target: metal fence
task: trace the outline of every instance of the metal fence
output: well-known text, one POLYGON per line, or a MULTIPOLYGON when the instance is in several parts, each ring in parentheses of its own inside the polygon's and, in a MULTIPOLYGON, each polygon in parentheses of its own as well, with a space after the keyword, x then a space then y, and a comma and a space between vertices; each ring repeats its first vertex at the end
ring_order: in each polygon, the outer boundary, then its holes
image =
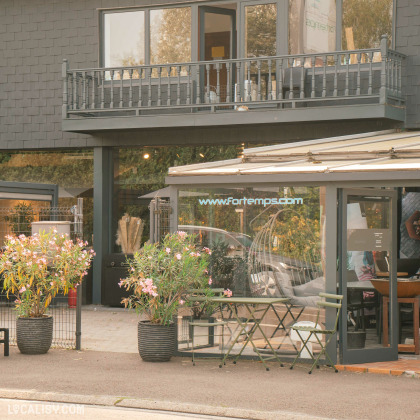
POLYGON ((153 243, 159 242, 166 234, 170 233, 170 215, 172 211, 170 201, 158 197, 151 200, 149 207, 150 213, 150 241, 153 243))
MULTIPOLYGON (((83 202, 80 198, 77 205, 72 207, 34 207, 27 205, 23 202, 14 207, 0 208, 0 247, 4 242, 4 237, 9 234, 20 235, 20 234, 31 235, 31 222, 46 221, 65 221, 70 222, 70 239, 83 238, 83 202)), ((53 316, 54 323, 52 347, 80 349, 82 288, 80 286, 77 293, 77 304, 66 296, 58 295, 53 299, 49 307, 48 314, 53 316)), ((14 296, 7 296, 3 288, 3 282, 0 277, 0 326, 9 329, 11 345, 16 345, 16 319, 17 315, 14 309, 14 296)))

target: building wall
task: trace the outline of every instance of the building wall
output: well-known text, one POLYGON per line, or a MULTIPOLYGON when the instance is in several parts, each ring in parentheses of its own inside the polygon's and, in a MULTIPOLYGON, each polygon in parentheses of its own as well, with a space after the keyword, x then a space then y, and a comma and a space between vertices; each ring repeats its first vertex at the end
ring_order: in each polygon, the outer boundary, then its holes
POLYGON ((98 8, 123 7, 161 2, 150 0, 142 1, 136 0, 0 0, 0 149, 20 149, 60 147, 86 147, 91 136, 61 132, 62 80, 61 76, 62 60, 66 58, 72 68, 98 67, 99 51, 98 8))
MULTIPOLYGON (((98 66, 99 51, 98 8, 120 7, 164 3, 160 0, 1 0, 0 5, 0 149, 29 149, 85 147, 120 144, 122 135, 114 134, 95 137, 83 134, 65 133, 61 132, 62 79, 61 68, 63 58, 67 58, 71 68, 86 68, 98 66)), ((398 0, 396 49, 410 55, 407 61, 407 75, 409 108, 406 116, 409 128, 420 128, 420 0, 398 0)), ((146 132, 128 133, 123 136, 126 144, 140 144, 163 143, 172 133, 150 130, 146 132)), ((277 127, 255 128, 255 132, 264 134, 269 142, 285 133, 284 141, 293 140, 294 127, 281 130, 277 127)), ((329 135, 366 131, 366 124, 338 124, 335 132, 328 131, 329 135)), ((176 131, 181 142, 193 142, 196 137, 202 138, 202 130, 189 130, 182 133, 176 131)), ((232 142, 244 141, 243 133, 236 129, 225 128, 225 139, 232 142)), ((296 139, 311 138, 324 135, 325 129, 319 129, 309 126, 306 135, 296 134, 296 139)), ((374 124, 374 129, 388 128, 389 122, 374 124)), ((209 138, 223 138, 209 132, 209 138)))
POLYGON ((398 51, 407 55, 406 69, 403 81, 405 88, 407 102, 406 123, 407 128, 420 129, 420 0, 397 0, 396 23, 396 38, 395 49, 398 51))

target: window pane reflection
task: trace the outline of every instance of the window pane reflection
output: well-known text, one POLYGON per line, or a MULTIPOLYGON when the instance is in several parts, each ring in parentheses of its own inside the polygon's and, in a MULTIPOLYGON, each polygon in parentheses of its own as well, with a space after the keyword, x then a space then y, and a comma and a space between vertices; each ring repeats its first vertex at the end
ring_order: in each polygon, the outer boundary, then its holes
POLYGON ((328 52, 336 50, 336 0, 316 0, 308 2, 304 0, 289 0, 289 54, 298 54, 328 52))
POLYGON ((135 12, 127 12, 121 13, 105 14, 104 19, 104 63, 105 67, 142 65, 145 61, 144 16, 144 11, 137 11, 135 12))
POLYGON ((371 48, 379 47, 382 34, 386 34, 391 40, 392 30, 393 0, 377 0, 373 1, 355 0, 343 0, 342 46, 343 50, 349 50, 371 48))
POLYGON ((245 56, 249 58, 263 56, 276 56, 276 22, 277 8, 276 4, 263 4, 265 5, 247 6, 245 9, 246 38, 245 43, 246 49, 245 56))
POLYGON ((268 296, 287 297, 293 305, 316 306, 319 293, 325 289, 322 260, 323 250, 322 227, 324 219, 322 202, 324 198, 323 189, 302 187, 293 188, 273 187, 251 188, 182 190, 179 194, 179 230, 197 234, 198 239, 202 245, 210 248, 213 253, 211 272, 215 287, 229 288, 238 296, 268 296))
POLYGON ((151 64, 159 64, 189 62, 191 59, 191 10, 188 6, 184 8, 176 8, 153 10, 150 11, 150 58, 151 64))

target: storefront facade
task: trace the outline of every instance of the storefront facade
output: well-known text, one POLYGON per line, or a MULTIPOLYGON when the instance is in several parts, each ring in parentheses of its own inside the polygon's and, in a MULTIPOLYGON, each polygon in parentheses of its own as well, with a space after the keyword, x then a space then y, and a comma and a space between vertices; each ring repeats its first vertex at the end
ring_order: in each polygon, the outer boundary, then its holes
MULTIPOLYGON (((419 129, 419 118, 418 7, 394 1, 383 0, 373 12, 364 1, 362 13, 355 13, 360 2, 347 0, 306 2, 301 0, 180 2, 166 1, 160 4, 147 0, 52 1, 5 0, 0 6, 3 57, 0 66, 0 177, 3 181, 53 184, 58 186, 58 205, 71 207, 83 198, 83 237, 97 251, 93 270, 92 303, 104 303, 104 283, 107 276, 106 264, 111 255, 119 254, 122 261, 129 252, 118 239, 119 223, 127 218, 140 218, 144 223, 140 243, 147 241, 157 229, 149 211, 152 197, 163 198, 157 192, 166 187, 165 177, 169 167, 242 157, 243 148, 396 128, 419 129)), ((302 199, 321 203, 328 186, 307 184, 302 199)), ((324 236, 320 215, 308 210, 310 217, 318 223, 314 241, 324 236)), ((237 231, 248 215, 238 212, 232 230, 237 231)), ((182 224, 196 223, 191 209, 184 212, 182 224)), ((251 191, 245 198, 258 198, 259 191, 251 191)), ((172 206, 173 201, 170 195, 163 199, 172 206)), ((321 258, 318 254, 312 264, 318 264, 321 258)))
MULTIPOLYGON (((173 229, 195 232, 203 243, 212 246, 221 256, 215 272, 217 286, 231 288, 235 295, 287 297, 292 306, 304 309, 299 320, 310 320, 319 292, 339 293, 344 295, 339 338, 339 359, 344 364, 397 359, 398 351, 416 352, 415 347, 406 345, 417 339, 412 326, 407 329, 398 324, 400 303, 409 311, 413 306, 402 300, 401 287, 419 285, 417 274, 420 267, 417 232, 420 184, 418 172, 419 164, 417 152, 420 138, 418 133, 379 132, 358 136, 324 139, 281 146, 271 146, 245 150, 243 158, 224 162, 171 168, 167 180, 175 192, 177 213, 173 217, 173 229), (223 263, 232 268, 230 276, 223 275, 223 263)), ((334 315, 325 312, 326 327, 334 322, 334 315)), ((335 354, 336 342, 331 344, 330 351, 335 354)), ((418 296, 418 291, 413 291, 410 297, 418 296)))

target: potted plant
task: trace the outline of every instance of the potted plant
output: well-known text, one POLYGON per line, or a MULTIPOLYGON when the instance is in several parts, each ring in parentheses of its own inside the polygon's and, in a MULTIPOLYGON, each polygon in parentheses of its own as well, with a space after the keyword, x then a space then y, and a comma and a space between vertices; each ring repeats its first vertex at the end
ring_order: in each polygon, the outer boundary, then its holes
POLYGON ((208 274, 208 259, 210 252, 209 248, 199 249, 195 244, 194 235, 189 235, 184 232, 177 232, 166 236, 161 243, 147 244, 128 261, 130 268, 130 277, 121 280, 119 285, 132 293, 129 297, 122 300, 125 307, 132 308, 146 316, 147 320, 141 320, 138 324, 138 346, 140 355, 143 360, 152 362, 161 361, 169 361, 175 350, 176 340, 176 326, 173 320, 177 314, 179 306, 189 303, 186 298, 188 292, 192 289, 201 289, 211 294, 210 285, 211 281, 208 274))
POLYGON ((53 318, 47 314, 48 307, 55 296, 60 292, 67 294, 69 289, 77 287, 81 282, 90 265, 94 252, 85 250, 86 243, 80 240, 74 242, 65 235, 59 235, 52 229, 48 234, 44 232, 30 236, 7 236, 3 252, 0 256, 0 273, 4 278, 3 288, 10 294, 15 295, 16 308, 18 315, 16 327, 18 349, 25 354, 42 354, 48 351, 52 343, 53 323, 53 318))

